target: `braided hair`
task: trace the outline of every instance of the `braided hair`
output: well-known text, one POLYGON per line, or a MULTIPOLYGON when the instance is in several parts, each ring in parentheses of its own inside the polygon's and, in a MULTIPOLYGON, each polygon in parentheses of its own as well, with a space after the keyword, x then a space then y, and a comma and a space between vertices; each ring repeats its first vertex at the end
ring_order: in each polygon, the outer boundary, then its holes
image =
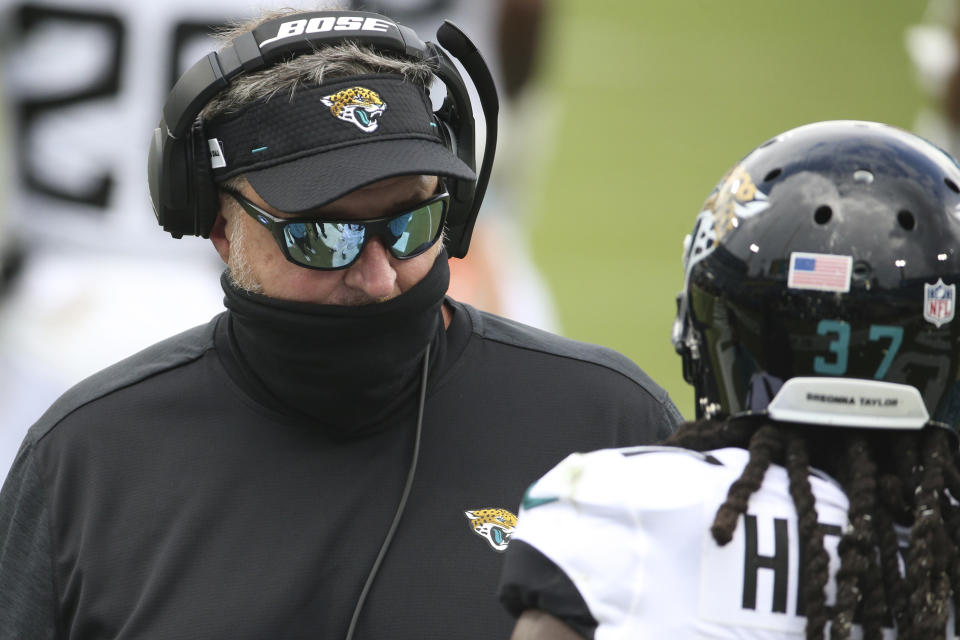
POLYGON ((739 478, 730 487, 711 528, 712 536, 721 547, 730 542, 740 516, 746 513, 750 498, 760 487, 770 463, 782 465, 788 472, 789 490, 797 512, 799 533, 805 565, 801 568, 807 640, 823 640, 829 636, 832 640, 850 639, 854 618, 862 625, 864 640, 881 640, 883 625, 896 624, 898 638, 909 640, 944 638, 951 605, 960 611, 960 459, 953 434, 933 425, 918 431, 885 432, 773 422, 759 415, 717 421, 705 420, 684 424, 664 444, 702 451, 731 446, 749 450, 749 460, 739 478), (827 605, 825 591, 829 578, 829 561, 809 479, 811 465, 824 470, 839 481, 849 499, 848 526, 838 545, 840 565, 836 575, 837 596, 833 608, 827 605), (911 527, 908 548, 901 555, 897 543, 896 526, 911 527))

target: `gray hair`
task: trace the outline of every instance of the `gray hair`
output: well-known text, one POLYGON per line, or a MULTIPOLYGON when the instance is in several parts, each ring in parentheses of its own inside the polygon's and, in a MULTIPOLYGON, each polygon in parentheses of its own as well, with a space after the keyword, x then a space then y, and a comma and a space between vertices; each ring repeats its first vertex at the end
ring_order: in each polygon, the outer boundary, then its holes
MULTIPOLYGON (((432 70, 427 63, 396 55, 382 54, 369 47, 347 41, 342 44, 319 49, 312 53, 304 54, 257 71, 238 76, 225 88, 212 98, 200 112, 200 116, 205 123, 215 117, 236 111, 248 103, 286 92, 291 96, 299 89, 320 85, 328 81, 349 76, 382 73, 394 73, 403 75, 407 80, 428 89, 433 78, 432 70)), ((235 25, 220 33, 218 37, 226 43, 270 20, 303 12, 298 10, 286 9, 265 13, 245 23, 235 25)))

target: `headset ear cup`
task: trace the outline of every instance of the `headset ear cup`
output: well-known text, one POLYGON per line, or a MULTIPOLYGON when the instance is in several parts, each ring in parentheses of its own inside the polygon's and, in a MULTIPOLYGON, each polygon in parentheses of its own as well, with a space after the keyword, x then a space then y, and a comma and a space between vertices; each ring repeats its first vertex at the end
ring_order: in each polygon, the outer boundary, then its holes
POLYGON ((189 172, 187 178, 190 184, 193 234, 208 238, 219 210, 219 197, 217 188, 213 178, 209 148, 203 129, 202 121, 198 118, 194 123, 189 134, 191 151, 188 163, 189 172))
POLYGON ((180 238, 184 235, 199 235, 208 238, 219 208, 219 197, 213 180, 208 151, 202 125, 198 120, 181 140, 167 134, 166 125, 162 122, 155 131, 148 156, 148 179, 151 198, 158 223, 175 238, 180 238))
POLYGON ((187 180, 190 175, 187 140, 179 140, 169 135, 165 123, 161 122, 159 127, 155 130, 153 143, 148 161, 149 180, 151 180, 151 194, 154 204, 156 217, 161 226, 175 238, 180 238, 185 234, 193 234, 193 226, 189 209, 189 186, 187 180))
POLYGON ((163 169, 165 126, 161 123, 154 131, 148 155, 148 186, 154 212, 158 223, 166 230, 167 220, 165 204, 162 194, 164 173, 163 169))

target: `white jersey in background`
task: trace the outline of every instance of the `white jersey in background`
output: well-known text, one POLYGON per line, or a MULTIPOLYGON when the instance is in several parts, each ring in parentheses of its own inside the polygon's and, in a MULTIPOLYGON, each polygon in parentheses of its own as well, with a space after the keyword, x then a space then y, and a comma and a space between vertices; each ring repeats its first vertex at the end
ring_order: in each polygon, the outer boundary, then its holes
MULTIPOLYGON (((532 486, 523 499, 507 559, 504 584, 513 597, 534 594, 545 602, 558 602, 598 621, 594 640, 624 640, 637 638, 774 640, 805 637, 805 619, 798 591, 800 556, 796 513, 785 468, 771 464, 760 490, 750 498, 748 513, 740 519, 731 542, 721 548, 709 533, 718 507, 724 502, 730 485, 741 475, 750 454, 741 448, 728 448, 702 453, 668 447, 636 447, 571 455, 532 486), (542 567, 537 576, 529 574, 530 565, 542 567), (528 570, 517 569, 522 561, 528 570)), ((837 544, 847 524, 848 499, 837 483, 822 472, 811 471, 810 481, 830 563, 831 580, 827 588, 827 605, 835 603, 836 589, 833 577, 838 569, 837 544)), ((896 638, 893 629, 887 629, 884 638, 896 638)), ((861 630, 856 626, 852 637, 862 638, 861 630)))
POLYGON ((0 215, 0 248, 16 244, 25 255, 23 267, 0 300, 0 476, 2 480, 26 430, 61 392, 80 379, 152 343, 203 322, 223 309, 219 275, 224 266, 208 240, 197 238, 172 239, 155 221, 146 180, 147 151, 170 86, 183 70, 218 45, 209 35, 210 26, 253 15, 269 3, 244 0, 169 0, 143 4, 124 0, 46 0, 42 2, 0 1, 4 113, 4 166, 0 215))

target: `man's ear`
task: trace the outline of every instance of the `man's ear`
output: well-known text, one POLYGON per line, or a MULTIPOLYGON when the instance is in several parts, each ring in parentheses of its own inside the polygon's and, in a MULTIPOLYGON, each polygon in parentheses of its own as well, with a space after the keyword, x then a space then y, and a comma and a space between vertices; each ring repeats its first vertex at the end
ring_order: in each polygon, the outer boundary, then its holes
POLYGON ((230 246, 229 237, 227 231, 227 220, 224 214, 223 207, 226 205, 221 201, 221 207, 217 214, 214 224, 210 232, 209 237, 221 258, 225 264, 229 264, 230 246))

